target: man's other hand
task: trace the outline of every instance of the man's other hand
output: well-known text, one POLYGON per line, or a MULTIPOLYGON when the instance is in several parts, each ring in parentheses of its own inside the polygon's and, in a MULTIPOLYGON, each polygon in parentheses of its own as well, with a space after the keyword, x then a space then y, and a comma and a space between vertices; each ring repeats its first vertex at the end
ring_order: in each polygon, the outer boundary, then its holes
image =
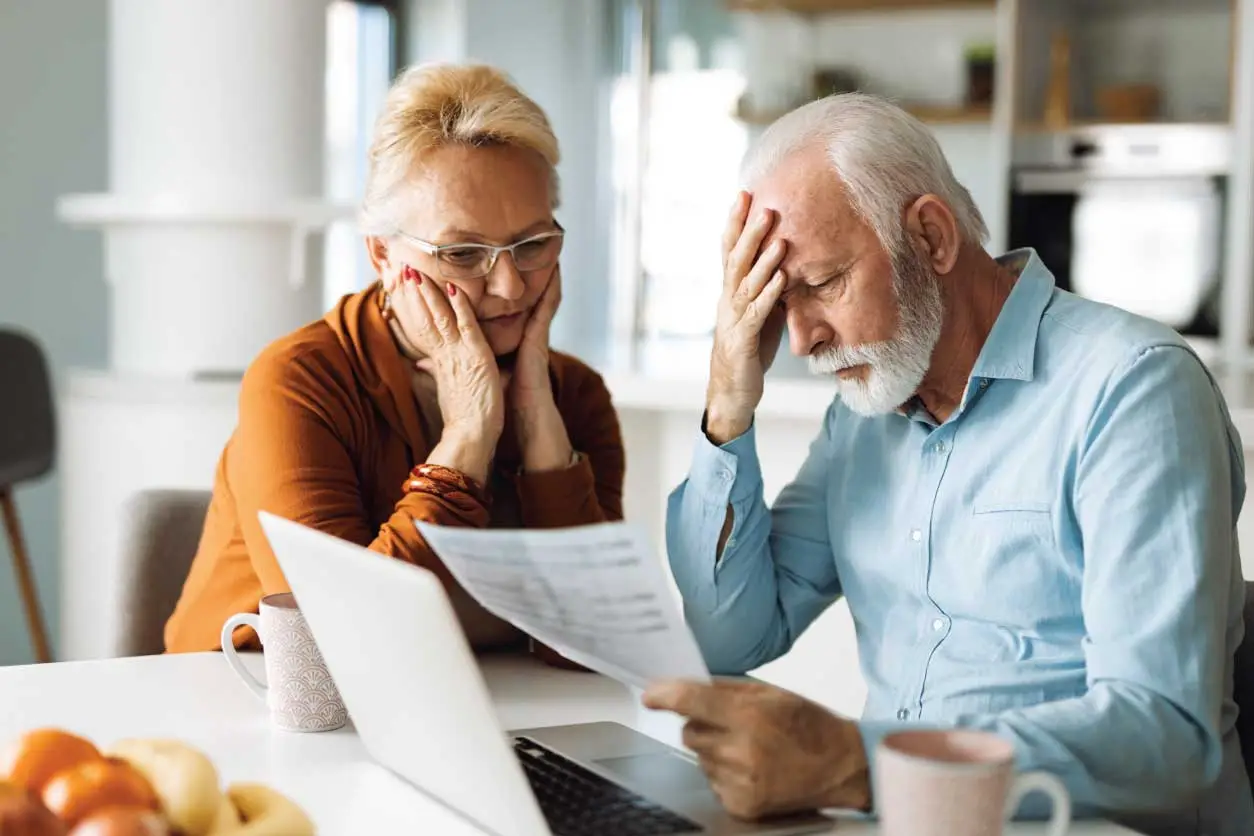
POLYGON ((648 708, 673 712, 687 718, 682 740, 698 757, 716 795, 731 815, 748 820, 825 808, 870 809, 870 781, 866 754, 856 724, 788 691, 761 682, 724 681, 707 684, 668 680, 646 690, 643 701, 648 708))

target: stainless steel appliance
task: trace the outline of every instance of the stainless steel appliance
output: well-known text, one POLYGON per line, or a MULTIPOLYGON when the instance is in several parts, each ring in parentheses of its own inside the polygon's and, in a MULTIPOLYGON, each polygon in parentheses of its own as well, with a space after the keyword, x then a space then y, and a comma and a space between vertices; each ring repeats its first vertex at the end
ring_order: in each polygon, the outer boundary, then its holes
POLYGON ((1082 125, 1068 130, 1017 135, 1012 150, 1012 186, 1009 240, 1011 247, 1034 246, 1056 276, 1062 288, 1160 320, 1188 335, 1213 336, 1217 334, 1223 246, 1222 236, 1226 186, 1232 154, 1230 129, 1225 125, 1177 124, 1082 125))

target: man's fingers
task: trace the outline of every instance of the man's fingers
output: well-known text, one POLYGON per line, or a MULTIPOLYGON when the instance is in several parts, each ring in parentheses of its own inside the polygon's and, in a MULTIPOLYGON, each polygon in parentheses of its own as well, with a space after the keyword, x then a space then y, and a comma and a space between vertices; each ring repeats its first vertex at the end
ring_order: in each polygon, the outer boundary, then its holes
POLYGON ((758 256, 767 235, 774 224, 776 214, 771 210, 760 210, 751 217, 726 259, 724 288, 726 293, 734 293, 741 283, 744 276, 749 272, 758 256))
POLYGON ((785 284, 785 278, 782 271, 777 270, 759 294, 748 303, 740 320, 740 326, 756 334, 760 334, 782 295, 785 284))
POLYGON ((655 710, 669 711, 710 726, 729 728, 729 705, 731 698, 729 693, 715 686, 685 681, 669 681, 652 686, 645 693, 643 699, 645 706, 655 710))
POLYGON ((774 276, 786 252, 786 244, 781 240, 775 240, 761 254, 732 296, 732 308, 738 319, 742 316, 750 303, 759 296, 763 289, 774 276))
POLYGON ((725 269, 732 250, 739 239, 745 225, 751 201, 749 194, 742 190, 739 191, 730 211, 726 222, 721 244, 722 261, 725 269))
POLYGON ((682 742, 685 747, 703 757, 710 756, 713 760, 718 760, 717 756, 719 748, 729 739, 729 730, 695 720, 690 720, 684 726, 682 733, 682 742))
POLYGON ((768 814, 769 810, 762 788, 755 782, 748 778, 747 774, 736 770, 723 770, 718 773, 717 780, 711 780, 711 788, 729 814, 743 821, 755 821, 763 818, 768 814))

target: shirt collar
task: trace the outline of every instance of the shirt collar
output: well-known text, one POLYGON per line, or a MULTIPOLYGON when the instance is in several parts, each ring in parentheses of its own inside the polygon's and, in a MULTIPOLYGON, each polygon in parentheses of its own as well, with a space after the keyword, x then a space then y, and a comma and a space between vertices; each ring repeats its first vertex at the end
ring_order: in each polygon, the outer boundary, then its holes
MULTIPOLYGON (((1029 381, 1033 378, 1036 346, 1041 317, 1051 298, 1055 285, 1054 277, 1033 248, 1025 248, 1007 252, 996 260, 1001 266, 1019 275, 1004 304, 974 365, 964 397, 957 414, 964 410, 973 384, 982 379, 1009 379, 1029 381)), ((937 423, 914 395, 908 402, 897 409, 896 414, 937 427, 937 423)))
POLYGON ((1036 347, 1041 318, 1055 290, 1055 279, 1033 248, 1013 250, 997 259, 1003 267, 1017 273, 1019 277, 1002 307, 972 370, 971 379, 1008 379, 1029 381, 1033 378, 1036 347))

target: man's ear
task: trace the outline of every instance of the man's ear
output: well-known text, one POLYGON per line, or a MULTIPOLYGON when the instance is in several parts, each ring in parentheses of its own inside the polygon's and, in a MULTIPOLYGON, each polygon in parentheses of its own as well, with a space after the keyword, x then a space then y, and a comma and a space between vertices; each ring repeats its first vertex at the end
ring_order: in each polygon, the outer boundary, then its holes
POLYGON ((946 203, 936 195, 927 194, 918 198, 906 209, 904 220, 908 237, 923 254, 936 274, 945 275, 951 271, 956 262, 961 244, 961 239, 956 218, 946 203))
POLYGON ((370 261, 377 275, 382 279, 392 271, 388 243, 384 238, 376 236, 367 236, 364 241, 370 261))

